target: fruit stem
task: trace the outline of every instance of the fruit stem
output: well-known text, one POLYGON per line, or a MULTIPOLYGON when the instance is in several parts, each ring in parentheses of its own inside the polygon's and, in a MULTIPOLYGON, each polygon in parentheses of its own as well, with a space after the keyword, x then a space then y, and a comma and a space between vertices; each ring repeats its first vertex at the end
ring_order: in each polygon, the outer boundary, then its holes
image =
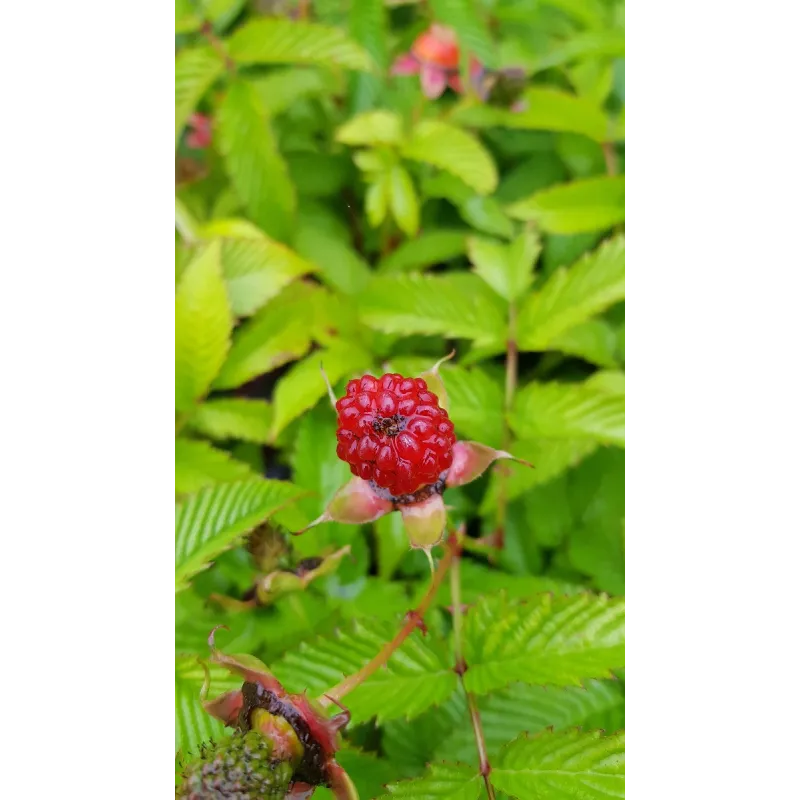
POLYGON ((454 536, 446 542, 446 551, 436 570, 426 593, 416 608, 407 615, 407 620, 395 637, 383 647, 375 657, 357 672, 349 676, 332 688, 325 691, 317 700, 324 708, 342 698, 362 683, 384 665, 410 634, 423 624, 424 615, 437 593, 458 549, 458 543, 454 536))
POLYGON ((480 772, 483 777, 487 794, 490 800, 495 800, 494 788, 489 779, 491 768, 488 756, 477 703, 473 694, 467 691, 463 677, 468 667, 463 655, 463 612, 460 582, 460 554, 455 554, 450 574, 451 588, 451 603, 453 619, 453 635, 456 664, 455 669, 461 686, 465 693, 480 762, 480 772))

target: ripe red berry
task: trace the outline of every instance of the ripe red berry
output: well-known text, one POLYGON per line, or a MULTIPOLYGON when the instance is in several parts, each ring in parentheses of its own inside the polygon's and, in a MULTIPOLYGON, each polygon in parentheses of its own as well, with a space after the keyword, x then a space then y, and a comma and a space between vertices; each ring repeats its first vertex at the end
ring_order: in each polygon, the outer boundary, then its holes
POLYGON ((454 427, 446 411, 439 406, 437 395, 430 392, 422 378, 405 378, 395 372, 378 378, 368 375, 348 383, 346 395, 335 403, 338 414, 337 456, 349 464, 352 473, 385 489, 395 496, 412 493, 421 487, 436 482, 442 472, 451 466, 455 441, 454 427))

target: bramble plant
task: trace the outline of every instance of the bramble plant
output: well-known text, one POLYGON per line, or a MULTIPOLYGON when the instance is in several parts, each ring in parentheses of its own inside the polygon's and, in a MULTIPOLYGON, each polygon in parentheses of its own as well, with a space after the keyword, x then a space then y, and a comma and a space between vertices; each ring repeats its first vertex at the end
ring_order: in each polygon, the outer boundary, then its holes
POLYGON ((243 0, 177 0, 176 10, 176 796, 186 798, 537 798, 601 800, 624 797, 624 12, 618 0, 496 0, 481 4, 468 0, 248 3, 243 0))

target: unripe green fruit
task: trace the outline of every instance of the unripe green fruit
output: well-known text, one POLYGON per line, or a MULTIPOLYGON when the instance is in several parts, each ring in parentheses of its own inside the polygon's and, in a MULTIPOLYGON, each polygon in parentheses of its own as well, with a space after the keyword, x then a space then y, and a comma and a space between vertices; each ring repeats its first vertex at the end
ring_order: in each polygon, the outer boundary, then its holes
POLYGON ((292 777, 292 767, 289 763, 272 760, 273 748, 269 739, 255 730, 245 733, 237 733, 223 739, 214 746, 204 746, 200 758, 188 764, 183 773, 183 782, 176 792, 176 798, 186 800, 281 800, 285 797, 292 777))

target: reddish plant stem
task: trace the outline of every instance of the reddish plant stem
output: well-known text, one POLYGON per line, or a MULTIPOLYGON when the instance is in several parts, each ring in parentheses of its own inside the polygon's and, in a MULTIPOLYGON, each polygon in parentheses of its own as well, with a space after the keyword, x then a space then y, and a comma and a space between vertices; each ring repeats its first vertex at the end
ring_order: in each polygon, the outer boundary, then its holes
POLYGON ((220 38, 216 35, 210 22, 206 21, 202 25, 200 31, 215 51, 222 59, 228 72, 231 74, 236 74, 236 64, 230 57, 224 44, 220 38))
POLYGON ((613 142, 604 142, 602 145, 602 149, 606 165, 607 174, 612 177, 618 174, 619 167, 617 155, 613 142))
POLYGON ((347 677, 337 685, 323 693, 318 700, 323 707, 330 705, 334 701, 339 700, 354 689, 387 663, 392 654, 400 647, 408 636, 423 623, 423 617, 434 598, 454 558, 458 548, 457 540, 452 536, 446 543, 446 551, 435 572, 425 595, 417 607, 408 614, 408 619, 394 638, 384 646, 376 656, 356 673, 347 677))
POLYGON ((480 763, 480 772, 483 777, 487 794, 490 800, 495 800, 494 788, 489 779, 491 768, 488 756, 477 703, 474 696, 466 688, 463 676, 468 667, 463 654, 463 638, 462 634, 463 620, 463 608, 461 599, 460 578, 460 554, 456 554, 451 569, 451 598, 453 618, 453 634, 456 664, 454 669, 459 678, 460 684, 465 693, 480 763))

